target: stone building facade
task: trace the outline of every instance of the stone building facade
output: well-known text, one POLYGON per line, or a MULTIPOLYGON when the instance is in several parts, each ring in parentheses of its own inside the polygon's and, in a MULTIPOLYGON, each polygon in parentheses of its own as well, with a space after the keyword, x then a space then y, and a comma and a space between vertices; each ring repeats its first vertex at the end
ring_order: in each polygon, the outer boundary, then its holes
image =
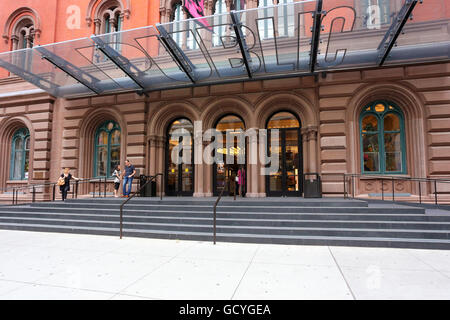
MULTIPOLYGON (((76 177, 93 178, 110 169, 112 158, 123 166, 126 158, 132 162, 140 174, 150 175, 165 173, 165 187, 162 193, 200 197, 213 196, 218 191, 218 182, 223 180, 216 164, 196 164, 188 168, 171 166, 168 154, 171 141, 168 131, 182 120, 192 125, 201 120, 202 131, 223 125, 240 120, 245 129, 268 129, 272 121, 294 121, 285 128, 298 130, 299 135, 294 137, 287 129, 281 152, 284 165, 290 159, 298 164, 293 166, 297 171, 282 171, 277 181, 260 174, 261 164, 246 164, 246 196, 251 197, 302 195, 291 191, 302 191, 302 173, 319 173, 322 177, 322 190, 325 196, 342 195, 344 191, 343 174, 347 173, 412 177, 450 178, 450 62, 437 61, 376 68, 322 72, 315 75, 208 85, 167 90, 154 90, 143 96, 133 92, 67 99, 56 98, 4 70, 0 83, 0 189, 5 190, 2 197, 8 199, 7 188, 31 184, 55 182, 64 167, 69 167, 76 177), (18 179, 14 176, 13 143, 16 132, 23 127, 29 134, 29 146, 17 150, 30 158, 26 161, 26 177, 18 179), (118 146, 98 144, 100 128, 108 123, 119 128, 118 146), (378 108, 388 108, 378 114, 376 129, 365 129, 365 112, 376 115, 378 108), (391 133, 396 137, 396 149, 391 151, 386 141, 391 133), (392 130, 387 130, 389 113, 398 115, 392 130), (398 167, 389 171, 388 159, 391 155, 398 167), (370 133, 377 142, 368 148, 366 138, 370 133), (382 152, 377 146, 385 141, 382 152), (384 120, 385 132, 380 128, 384 120), (99 169, 106 163, 107 168, 99 169)), ((21 35, 13 35, 16 20, 28 16, 27 30, 21 39, 25 46, 30 46, 30 34, 34 43, 48 43, 93 33, 103 33, 107 22, 111 32, 119 26, 114 19, 121 19, 123 29, 170 21, 173 16, 175 1, 149 1, 144 5, 142 1, 77 1, 81 10, 81 28, 60 34, 43 20, 48 10, 56 12, 50 20, 67 18, 69 2, 45 2, 18 0, 8 2, 9 13, 0 13, 0 26, 4 27, 2 51, 16 50, 21 35), (109 10, 112 15, 106 20, 104 13, 109 10)), ((367 176, 353 182, 355 195, 380 194, 381 183, 367 176)), ((396 193, 417 197, 420 185, 404 180, 393 183, 396 193)), ((193 157, 201 157, 208 143, 197 140, 193 142, 193 157)), ((246 143, 247 161, 257 151, 258 139, 248 139, 246 143)), ((205 0, 205 15, 212 14, 216 2, 205 0)), ((422 184, 421 195, 430 195, 433 191, 431 184, 422 184)), ((450 193, 450 185, 440 184, 440 193, 450 193)), ((246 8, 258 7, 258 2, 254 0, 246 2, 246 8)), ((383 192, 392 192, 392 185, 386 182, 383 192)), ((233 1, 225 1, 228 11, 232 9, 233 1)), ((448 18, 438 26, 450 26, 448 18)), ((92 188, 84 187, 84 193, 93 192, 92 188)), ((105 129, 105 140, 111 132, 105 129)), ((235 168, 229 174, 235 176, 235 168)))

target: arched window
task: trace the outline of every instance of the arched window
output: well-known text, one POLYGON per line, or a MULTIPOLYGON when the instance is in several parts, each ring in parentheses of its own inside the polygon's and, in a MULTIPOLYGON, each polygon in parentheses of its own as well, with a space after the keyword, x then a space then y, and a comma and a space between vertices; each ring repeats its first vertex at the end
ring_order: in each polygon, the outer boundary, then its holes
POLYGON ((294 2, 293 0, 279 0, 277 4, 285 4, 278 9, 278 36, 282 37, 283 36, 290 36, 290 37, 294 36, 295 27, 294 22, 294 8, 290 4, 294 2))
POLYGON ((179 3, 174 4, 171 18, 170 19, 171 22, 175 22, 173 25, 173 32, 172 36, 176 43, 181 47, 183 46, 183 33, 182 31, 183 29, 181 21, 183 20, 183 11, 181 2, 177 2, 179 3))
POLYGON ((390 0, 361 0, 361 8, 363 20, 363 25, 369 29, 379 29, 382 25, 391 23, 390 8, 390 0))
POLYGON ((121 130, 119 125, 114 121, 107 121, 98 127, 95 136, 94 165, 94 177, 111 177, 116 165, 120 164, 120 152, 121 130))
POLYGON ((377 101, 365 107, 360 117, 361 164, 361 169, 363 173, 393 174, 395 173, 399 174, 406 173, 406 155, 404 131, 404 119, 402 111, 393 103, 385 101, 377 101))
MULTIPOLYGON (((273 8, 268 8, 264 9, 258 9, 258 26, 259 36, 261 40, 274 38, 274 13, 273 8)), ((273 6, 273 0, 258 0, 258 8, 268 7, 269 6, 273 6)))
POLYGON ((213 46, 217 46, 221 45, 222 41, 221 39, 226 35, 226 29, 227 17, 223 15, 223 14, 227 12, 227 8, 225 0, 218 0, 215 2, 214 11, 214 23, 215 27, 213 29, 213 46))
MULTIPOLYGON (((110 44, 116 51, 121 52, 121 33, 115 34, 122 30, 123 19, 124 15, 121 6, 119 2, 114 0, 103 2, 96 11, 94 22, 95 24, 95 34, 109 34, 104 36, 103 40, 110 44)), ((94 59, 97 63, 106 61, 109 59, 101 53, 96 49, 95 52, 94 59)))
POLYGON ((13 136, 11 148, 11 154, 10 177, 11 180, 24 180, 28 179, 29 165, 30 136, 29 132, 27 128, 21 128, 16 131, 13 136))

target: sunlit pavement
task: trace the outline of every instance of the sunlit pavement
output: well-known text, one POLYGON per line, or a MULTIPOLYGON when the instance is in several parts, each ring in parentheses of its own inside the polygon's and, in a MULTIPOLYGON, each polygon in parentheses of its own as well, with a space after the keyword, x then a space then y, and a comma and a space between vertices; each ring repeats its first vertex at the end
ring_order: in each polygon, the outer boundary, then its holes
POLYGON ((98 300, 123 299, 283 299, 450 299, 450 251, 435 250, 308 246, 264 245, 256 244, 222 243, 213 244, 208 242, 146 239, 83 235, 0 230, 0 299, 94 299, 98 300))

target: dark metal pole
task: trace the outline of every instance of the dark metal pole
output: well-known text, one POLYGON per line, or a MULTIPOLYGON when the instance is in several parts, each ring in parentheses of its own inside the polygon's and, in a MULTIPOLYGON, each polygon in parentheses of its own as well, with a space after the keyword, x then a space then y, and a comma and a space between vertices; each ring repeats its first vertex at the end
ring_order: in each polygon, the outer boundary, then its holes
POLYGON ((34 204, 35 200, 35 188, 33 185, 32 190, 32 201, 34 204))
POLYGON ((346 190, 346 181, 345 172, 343 175, 343 181, 344 195, 344 199, 347 199, 346 190))
POLYGON ((381 179, 381 183, 382 195, 382 199, 384 202, 384 182, 382 178, 381 179))
POLYGON ((53 190, 52 189, 53 192, 52 201, 55 201, 56 193, 56 186, 54 183, 52 188, 53 190))
POLYGON ((216 206, 214 206, 214 215, 213 220, 214 218, 213 229, 213 242, 215 246, 216 243, 216 223, 217 217, 216 210, 216 206))
POLYGON ((437 180, 434 180, 434 184, 435 198, 435 205, 439 204, 438 203, 437 196, 437 180))
POLYGON ((395 202, 395 189, 394 182, 394 178, 392 178, 392 201, 395 202))
POLYGON ((421 204, 422 203, 421 198, 421 182, 422 181, 418 180, 419 184, 419 203, 421 204))
POLYGON ((13 188, 13 196, 12 205, 16 204, 15 203, 15 188, 13 188))
POLYGON ((164 199, 163 198, 164 185, 165 175, 163 174, 161 174, 161 189, 160 196, 160 200, 164 199))
POLYGON ((124 206, 123 202, 122 205, 120 207, 120 239, 122 239, 123 231, 123 204, 124 206))
POLYGON ((354 177, 352 174, 352 197, 354 200, 355 196, 355 186, 354 177))
POLYGON ((99 198, 101 198, 101 182, 102 182, 100 177, 99 179, 98 194, 99 198))
POLYGON ((77 199, 78 193, 79 180, 76 180, 75 185, 75 190, 76 190, 75 194, 75 198, 77 199))
POLYGON ((106 190, 107 182, 107 178, 105 175, 104 189, 104 196, 106 199, 106 190))

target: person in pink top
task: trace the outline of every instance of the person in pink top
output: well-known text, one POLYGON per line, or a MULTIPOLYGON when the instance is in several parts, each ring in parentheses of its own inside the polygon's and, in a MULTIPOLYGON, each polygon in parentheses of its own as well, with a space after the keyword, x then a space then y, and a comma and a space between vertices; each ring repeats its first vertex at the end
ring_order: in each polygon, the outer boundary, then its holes
POLYGON ((245 170, 243 166, 241 166, 238 171, 237 176, 237 180, 239 191, 239 196, 243 197, 245 182, 245 170))

